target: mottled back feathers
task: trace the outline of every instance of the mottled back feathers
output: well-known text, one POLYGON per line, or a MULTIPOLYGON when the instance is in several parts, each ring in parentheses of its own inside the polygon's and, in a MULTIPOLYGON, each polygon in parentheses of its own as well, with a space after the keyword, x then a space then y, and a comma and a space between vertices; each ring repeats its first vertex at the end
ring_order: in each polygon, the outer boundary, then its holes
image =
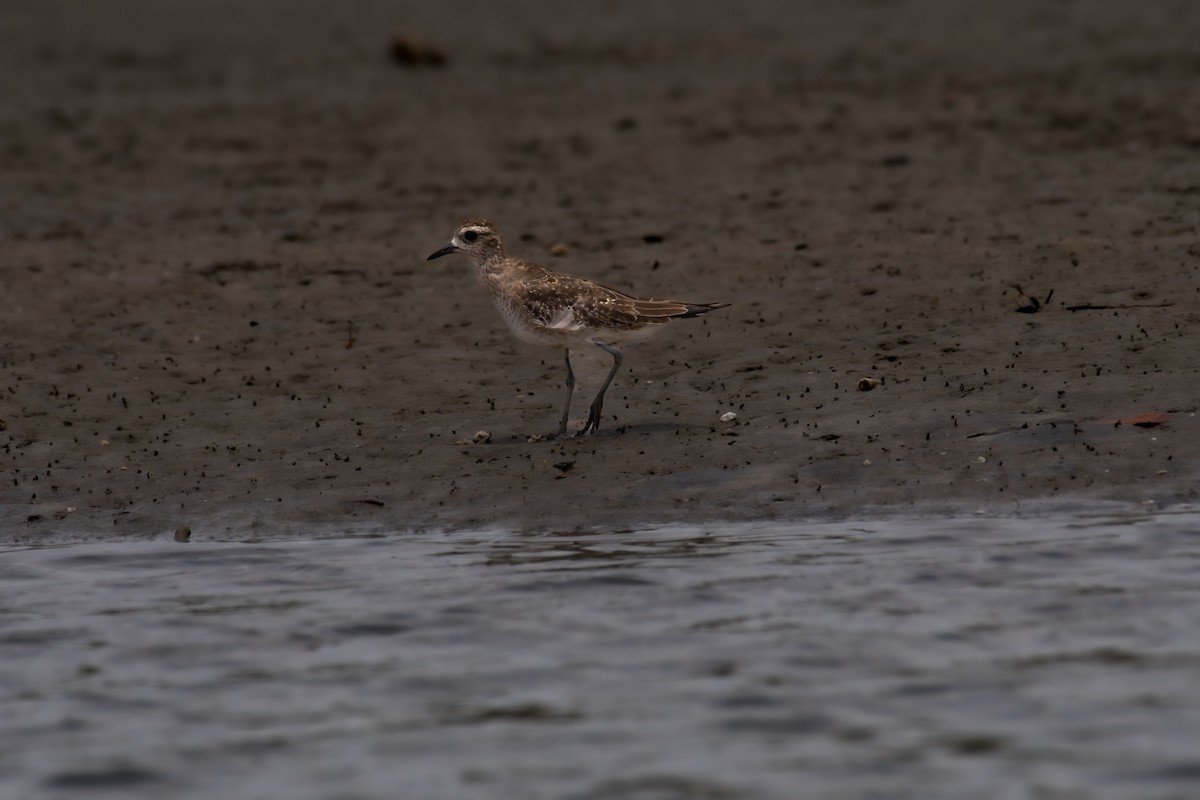
POLYGON ((646 335, 672 319, 695 317, 729 304, 696 304, 667 299, 635 297, 587 279, 560 273, 536 263, 506 256, 499 231, 487 220, 471 217, 462 222, 448 246, 430 256, 434 258, 453 252, 463 252, 475 263, 481 280, 509 325, 520 338, 536 343, 565 348, 579 341, 616 343, 646 335))

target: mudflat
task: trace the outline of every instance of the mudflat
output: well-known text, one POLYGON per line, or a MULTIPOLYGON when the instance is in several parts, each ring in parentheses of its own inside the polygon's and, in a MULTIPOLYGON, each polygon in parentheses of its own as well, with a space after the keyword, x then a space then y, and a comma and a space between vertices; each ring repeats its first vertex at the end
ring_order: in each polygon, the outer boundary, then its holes
MULTIPOLYGON (((1176 508, 1196 503, 1200 433, 1196 423, 1200 300, 1200 8, 1189 2, 1008 3, 989 8, 946 1, 845 3, 635 4, 566 13, 550 2, 402 8, 393 3, 12 1, 0 34, 0 300, 0 539, 30 543, 162 534, 181 526, 234 538, 315 532, 477 527, 567 530, 675 522, 1106 508, 1176 508), (564 378, 560 353, 515 341, 462 257, 425 262, 468 214, 491 218, 505 233, 509 252, 637 294, 733 305, 628 348, 597 435, 554 440, 564 378)), ((601 351, 573 353, 578 380, 575 428, 609 361, 601 351)))

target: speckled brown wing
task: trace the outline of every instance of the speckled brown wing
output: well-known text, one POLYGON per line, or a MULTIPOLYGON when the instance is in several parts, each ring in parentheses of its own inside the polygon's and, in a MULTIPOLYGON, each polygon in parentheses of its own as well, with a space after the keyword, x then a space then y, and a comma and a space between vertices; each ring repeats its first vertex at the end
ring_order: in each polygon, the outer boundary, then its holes
POLYGON ((578 300, 578 293, 585 288, 588 281, 570 276, 559 274, 535 264, 525 263, 519 286, 520 301, 533 319, 539 324, 547 327, 570 329, 578 327, 565 324, 578 300))
POLYGON ((525 261, 522 265, 521 294, 523 304, 533 318, 549 328, 565 331, 599 329, 635 331, 650 325, 665 323, 673 318, 696 316, 723 305, 700 305, 665 299, 635 297, 587 279, 562 274, 525 261))
POLYGON ((575 315, 589 327, 605 329, 637 329, 647 325, 660 324, 687 313, 687 305, 673 301, 632 297, 616 290, 594 284, 594 291, 579 297, 574 304, 575 315))
POLYGON ((727 307, 728 303, 706 304, 696 304, 670 299, 635 297, 610 288, 596 284, 595 286, 607 294, 607 298, 595 297, 598 314, 608 314, 613 323, 626 323, 634 326, 667 322, 672 319, 695 317, 717 309, 727 307))

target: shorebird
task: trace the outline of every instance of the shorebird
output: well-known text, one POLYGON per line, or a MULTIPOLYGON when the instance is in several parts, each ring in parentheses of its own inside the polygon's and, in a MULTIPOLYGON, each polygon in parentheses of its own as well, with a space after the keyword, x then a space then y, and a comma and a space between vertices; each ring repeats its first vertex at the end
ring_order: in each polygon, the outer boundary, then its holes
POLYGON ((463 220, 448 245, 427 256, 429 261, 454 253, 463 253, 476 265, 478 276, 513 333, 525 342, 562 349, 566 368, 566 396, 557 435, 565 436, 575 384, 569 350, 593 343, 614 358, 610 371, 590 406, 587 421, 577 435, 584 435, 599 430, 604 396, 623 360, 618 345, 651 335, 673 319, 696 317, 730 305, 726 303, 697 304, 665 299, 635 297, 583 278, 563 274, 529 261, 507 256, 499 230, 490 221, 474 217, 463 220))

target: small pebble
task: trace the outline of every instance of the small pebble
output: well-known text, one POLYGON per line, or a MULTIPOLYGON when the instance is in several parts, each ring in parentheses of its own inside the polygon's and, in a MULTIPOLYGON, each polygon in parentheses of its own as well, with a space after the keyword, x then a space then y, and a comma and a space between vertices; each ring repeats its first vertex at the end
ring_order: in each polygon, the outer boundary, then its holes
POLYGON ((483 430, 479 430, 473 435, 472 440, 475 444, 489 442, 492 436, 491 433, 483 430))
POLYGON ((186 526, 179 526, 174 533, 174 540, 178 542, 189 542, 192 533, 190 527, 186 526))
POLYGON ((869 391, 880 385, 881 380, 873 377, 863 377, 858 381, 857 385, 858 391, 869 391))
POLYGON ((568 252, 568 248, 566 244, 561 242, 557 242, 550 246, 549 252, 554 256, 558 257, 565 256, 568 252))
POLYGON ((726 423, 735 421, 738 416, 735 412, 730 411, 725 413, 720 416, 720 421, 726 423))

